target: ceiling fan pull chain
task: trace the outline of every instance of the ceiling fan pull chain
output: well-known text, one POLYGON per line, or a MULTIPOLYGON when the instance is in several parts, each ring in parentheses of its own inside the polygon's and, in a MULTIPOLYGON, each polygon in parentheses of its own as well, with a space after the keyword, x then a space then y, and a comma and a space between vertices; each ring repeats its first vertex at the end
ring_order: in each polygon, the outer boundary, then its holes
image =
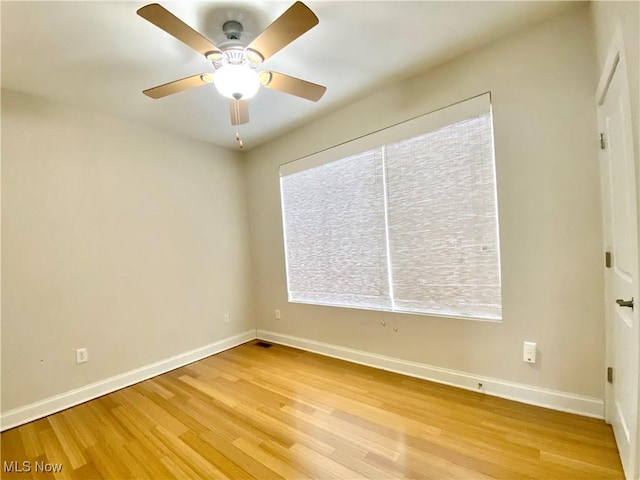
POLYGON ((240 113, 239 100, 235 98, 234 103, 235 112, 236 124, 236 139, 239 145, 239 149, 243 149, 243 142, 241 139, 239 132, 239 123, 240 113))

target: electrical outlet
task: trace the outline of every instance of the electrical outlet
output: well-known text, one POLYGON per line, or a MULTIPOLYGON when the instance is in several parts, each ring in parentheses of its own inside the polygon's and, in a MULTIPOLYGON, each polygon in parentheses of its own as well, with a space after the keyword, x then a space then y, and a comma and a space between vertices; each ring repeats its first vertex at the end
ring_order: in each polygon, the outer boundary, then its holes
POLYGON ((76 361, 78 364, 87 362, 88 360, 88 351, 86 347, 84 348, 80 348, 76 350, 76 361))
POLYGON ((275 318, 276 320, 280 320, 281 318, 281 313, 279 309, 276 309, 275 312, 275 318))
POLYGON ((536 363, 536 356, 537 344, 534 342, 529 342, 525 341, 523 345, 523 361, 527 363, 536 363))
POLYGON ((225 313, 224 316, 224 323, 229 323, 230 319, 230 317, 229 313, 225 313))

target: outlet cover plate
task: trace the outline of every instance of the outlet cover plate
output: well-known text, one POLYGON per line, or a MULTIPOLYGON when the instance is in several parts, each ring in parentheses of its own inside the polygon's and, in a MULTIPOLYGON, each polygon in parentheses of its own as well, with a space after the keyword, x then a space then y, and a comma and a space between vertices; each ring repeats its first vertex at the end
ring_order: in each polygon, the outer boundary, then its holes
POLYGON ((88 352, 87 348, 81 348, 76 350, 76 361, 78 364, 87 362, 88 360, 88 352))

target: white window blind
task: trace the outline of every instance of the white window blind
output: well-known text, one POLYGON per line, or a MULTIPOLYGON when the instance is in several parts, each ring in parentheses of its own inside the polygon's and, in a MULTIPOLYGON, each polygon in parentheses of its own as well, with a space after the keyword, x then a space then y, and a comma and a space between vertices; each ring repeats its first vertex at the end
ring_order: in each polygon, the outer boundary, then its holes
POLYGON ((486 94, 286 165, 281 166, 281 187, 289 301, 296 302, 494 320, 501 319, 500 263, 492 121, 489 98, 486 94))
POLYGON ((290 301, 367 308, 386 308, 389 304, 385 234, 385 222, 381 154, 379 150, 372 150, 284 177, 281 182, 285 220, 285 232, 287 248, 287 266, 290 301))

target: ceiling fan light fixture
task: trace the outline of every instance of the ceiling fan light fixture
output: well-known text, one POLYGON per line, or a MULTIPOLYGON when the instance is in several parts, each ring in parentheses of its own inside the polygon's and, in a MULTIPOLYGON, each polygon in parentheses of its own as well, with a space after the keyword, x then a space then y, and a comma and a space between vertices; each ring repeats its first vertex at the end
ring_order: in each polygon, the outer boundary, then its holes
POLYGON ((210 73, 205 73, 200 76, 203 82, 208 83, 213 83, 214 81, 214 75, 210 73))
POLYGON ((230 65, 228 64, 218 68, 213 76, 214 83, 219 93, 225 97, 238 100, 241 99, 245 100, 253 97, 257 92, 261 84, 258 73, 253 69, 244 65, 230 65))
POLYGON ((264 60, 263 56, 256 50, 249 48, 245 48, 245 58, 250 62, 257 65, 262 63, 264 60))
POLYGON ((224 55, 223 52, 219 51, 213 51, 206 53, 205 57, 210 61, 213 62, 218 62, 222 60, 224 55))
POLYGON ((262 86, 266 86, 270 83, 272 78, 272 74, 271 72, 267 70, 262 70, 264 71, 259 72, 259 80, 262 86))

